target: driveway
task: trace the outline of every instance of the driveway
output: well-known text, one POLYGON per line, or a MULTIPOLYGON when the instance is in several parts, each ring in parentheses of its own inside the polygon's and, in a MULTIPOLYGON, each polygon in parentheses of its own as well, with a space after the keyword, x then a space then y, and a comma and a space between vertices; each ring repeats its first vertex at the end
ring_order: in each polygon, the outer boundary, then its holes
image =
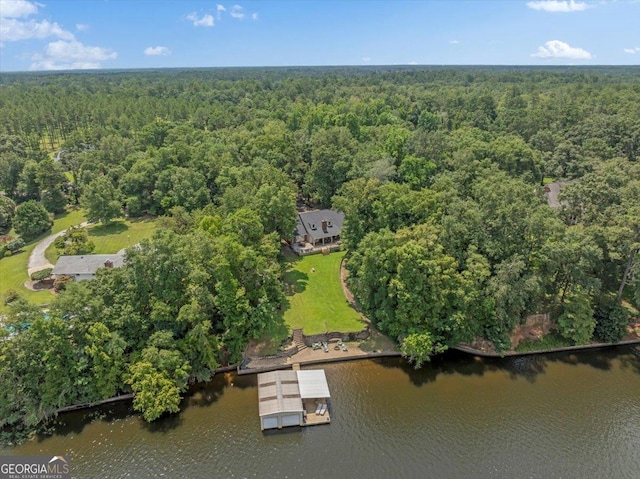
MULTIPOLYGON (((34 272, 53 267, 45 257, 45 251, 56 239, 64 234, 67 231, 65 230, 49 236, 38 243, 33 250, 29 257, 28 264, 28 275, 31 276, 34 272)), ((80 227, 84 227, 88 225, 88 221, 79 225, 80 227)))

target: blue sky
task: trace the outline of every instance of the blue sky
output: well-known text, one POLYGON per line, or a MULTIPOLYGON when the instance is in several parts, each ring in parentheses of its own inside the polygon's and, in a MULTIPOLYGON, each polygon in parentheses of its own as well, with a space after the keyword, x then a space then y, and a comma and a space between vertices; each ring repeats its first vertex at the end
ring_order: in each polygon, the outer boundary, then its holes
POLYGON ((520 0, 380 1, 353 0, 347 1, 240 1, 232 3, 222 1, 90 0, 0 0, 0 71, 53 70, 57 69, 316 65, 459 64, 510 64, 557 65, 640 64, 640 0, 520 0))

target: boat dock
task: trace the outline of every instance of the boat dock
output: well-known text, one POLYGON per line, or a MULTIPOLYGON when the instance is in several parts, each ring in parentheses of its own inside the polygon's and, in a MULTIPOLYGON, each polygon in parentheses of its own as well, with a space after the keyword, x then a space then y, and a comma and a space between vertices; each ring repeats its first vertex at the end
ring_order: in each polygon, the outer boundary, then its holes
POLYGON ((300 370, 299 363, 291 370, 279 370, 258 374, 258 394, 261 429, 279 429, 290 426, 308 426, 330 423, 329 401, 330 395, 324 370, 300 370))

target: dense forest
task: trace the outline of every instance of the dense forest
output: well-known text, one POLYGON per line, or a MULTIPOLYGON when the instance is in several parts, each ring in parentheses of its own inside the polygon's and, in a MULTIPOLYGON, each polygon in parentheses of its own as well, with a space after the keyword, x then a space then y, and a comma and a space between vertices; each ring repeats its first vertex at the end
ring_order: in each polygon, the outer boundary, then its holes
POLYGON ((162 226, 153 239, 127 251, 126 267, 101 270, 96 280, 68 284, 46 314, 14 293, 0 292, 10 305, 0 343, 0 431, 30 430, 61 407, 130 392, 136 393, 135 405, 149 421, 177 408, 189 382, 208 380, 220 364, 237 362, 250 338, 258 338, 282 321, 283 294, 280 240, 292 237, 297 203, 339 209, 345 213, 344 245, 347 249, 350 286, 366 314, 381 331, 398 341, 404 354, 418 365, 434 353, 480 336, 493 342, 497 350, 509 349, 509 334, 528 314, 549 312, 561 336, 573 343, 621 340, 640 299, 640 68, 634 67, 604 68, 390 68, 368 67, 80 72, 0 75, 0 227, 6 255, 51 227, 51 216, 82 206, 89 220, 107 222, 120 217, 160 216, 162 226), (545 184, 562 182, 559 204, 551 208, 545 195, 545 184))

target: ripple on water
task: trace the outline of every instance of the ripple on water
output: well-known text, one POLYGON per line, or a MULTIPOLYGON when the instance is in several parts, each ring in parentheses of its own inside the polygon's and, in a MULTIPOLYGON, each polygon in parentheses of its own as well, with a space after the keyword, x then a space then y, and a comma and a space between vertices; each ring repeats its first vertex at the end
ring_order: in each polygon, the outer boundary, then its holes
POLYGON ((540 478, 557 477, 570 478, 601 477, 638 478, 640 458, 640 358, 620 349, 573 355, 533 356, 500 360, 484 360, 456 354, 446 355, 418 371, 398 359, 324 365, 332 394, 331 425, 262 433, 259 426, 255 377, 219 376, 187 400, 183 412, 148 426, 137 416, 130 416, 128 406, 113 407, 104 419, 90 420, 84 412, 63 416, 67 425, 50 438, 33 441, 11 451, 16 454, 70 454, 77 477, 149 477, 339 477, 540 478))

